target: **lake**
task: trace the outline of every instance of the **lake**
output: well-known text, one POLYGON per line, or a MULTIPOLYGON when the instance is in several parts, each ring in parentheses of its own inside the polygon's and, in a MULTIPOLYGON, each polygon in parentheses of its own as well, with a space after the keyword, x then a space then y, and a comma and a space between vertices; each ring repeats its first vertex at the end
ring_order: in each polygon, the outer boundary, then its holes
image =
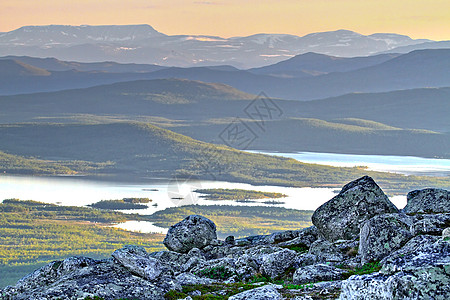
MULTIPOLYGON (((302 210, 314 210, 321 205, 336 195, 336 189, 328 188, 300 188, 273 186, 254 186, 249 184, 214 181, 208 181, 188 180, 179 182, 167 181, 156 181, 143 184, 138 184, 87 180, 80 177, 46 177, 14 176, 1 174, 0 179, 0 199, 17 198, 23 200, 33 200, 48 203, 70 206, 85 206, 102 200, 119 199, 130 197, 144 197, 152 199, 148 209, 121 211, 125 213, 137 213, 147 215, 166 208, 192 204, 205 205, 264 206, 274 206, 302 210), (263 203, 268 199, 252 202, 218 201, 205 200, 194 190, 201 189, 217 188, 242 189, 275 192, 286 194, 287 198, 275 199, 281 203, 276 205, 263 203)), ((130 221, 114 226, 127 230, 146 232, 166 233, 166 229, 156 226, 149 222, 130 221)), ((402 208, 406 205, 406 196, 395 196, 390 199, 397 207, 402 208)))
POLYGON ((157 211, 170 207, 194 204, 203 205, 212 205, 216 204, 242 206, 270 206, 274 205, 262 203, 268 199, 252 202, 218 201, 205 200, 199 193, 193 192, 197 189, 222 188, 255 190, 285 193, 288 197, 275 200, 281 203, 276 206, 302 210, 313 210, 330 199, 335 195, 335 189, 327 188, 298 188, 274 186, 254 186, 249 184, 214 181, 187 180, 179 182, 161 181, 150 182, 145 184, 137 184, 88 180, 78 177, 37 177, 0 175, 0 199, 17 198, 24 200, 34 200, 49 203, 71 206, 83 206, 97 202, 101 200, 120 199, 128 197, 144 197, 152 199, 148 209, 122 211, 128 213, 151 214, 157 211))
POLYGON ((339 167, 367 166, 369 170, 386 172, 390 172, 408 175, 445 176, 450 176, 450 159, 446 159, 426 158, 410 156, 366 155, 343 154, 327 153, 303 152, 286 153, 271 152, 253 150, 248 152, 265 154, 292 158, 302 162, 308 163, 321 164, 339 167))
MULTIPOLYGON (((166 208, 192 204, 205 205, 263 206, 272 206, 303 210, 314 210, 321 205, 336 195, 336 189, 328 188, 300 188, 273 186, 254 186, 249 184, 200 180, 184 180, 180 181, 160 180, 151 180, 146 183, 141 183, 89 180, 82 177, 47 177, 15 176, 0 174, 0 200, 11 198, 16 198, 24 200, 33 200, 61 205, 74 206, 83 206, 103 200, 118 199, 130 197, 144 197, 152 199, 149 208, 140 210, 128 210, 123 212, 149 215, 166 208), (270 204, 264 203, 268 199, 252 202, 218 201, 205 200, 199 193, 193 192, 197 189, 208 189, 211 188, 244 189, 283 193, 287 198, 276 199, 280 204, 270 204)), ((371 170, 393 172, 405 174, 418 174, 432 176, 450 176, 450 159, 437 159, 402 156, 356 155, 302 152, 294 153, 276 153, 257 151, 250 151, 293 158, 303 162, 351 167, 356 166, 366 166, 371 170)), ((165 229, 157 227, 147 222, 132 222, 116 225, 124 229, 146 232, 165 232, 165 229)), ((406 204, 406 195, 402 195, 389 198, 399 208, 403 208, 406 204)))

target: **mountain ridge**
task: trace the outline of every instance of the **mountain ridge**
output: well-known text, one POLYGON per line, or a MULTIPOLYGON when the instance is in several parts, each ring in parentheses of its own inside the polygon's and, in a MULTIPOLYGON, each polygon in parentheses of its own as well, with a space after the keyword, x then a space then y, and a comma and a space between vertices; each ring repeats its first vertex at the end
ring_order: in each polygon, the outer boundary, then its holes
POLYGON ((59 59, 86 62, 111 60, 123 63, 145 63, 183 67, 213 65, 230 65, 240 68, 252 68, 272 64, 293 56, 311 51, 334 56, 350 57, 371 55, 380 52, 391 50, 396 47, 407 46, 430 41, 430 40, 414 40, 404 35, 392 34, 380 34, 364 35, 348 30, 341 30, 313 33, 302 36, 298 36, 290 34, 255 34, 250 36, 225 38, 215 36, 199 35, 166 35, 157 31, 149 25, 140 25, 76 26, 52 25, 50 26, 34 26, 24 27, 5 33, 0 34, 0 56, 13 55, 32 55, 42 57, 55 57, 59 59))

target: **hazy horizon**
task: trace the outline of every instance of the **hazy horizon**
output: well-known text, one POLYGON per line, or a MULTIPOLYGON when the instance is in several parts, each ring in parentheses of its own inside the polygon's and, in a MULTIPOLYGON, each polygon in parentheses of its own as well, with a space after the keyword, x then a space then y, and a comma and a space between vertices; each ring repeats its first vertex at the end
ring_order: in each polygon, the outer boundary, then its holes
POLYGON ((224 38, 234 38, 250 36, 261 34, 276 35, 290 35, 302 37, 312 34, 319 33, 333 32, 340 31, 349 31, 357 33, 365 36, 369 36, 375 34, 391 34, 402 35, 407 36, 415 40, 427 39, 435 41, 447 41, 445 40, 434 40, 428 37, 420 37, 416 38, 406 34, 395 32, 385 32, 377 31, 365 33, 360 32, 356 30, 349 28, 339 28, 322 31, 313 32, 309 32, 304 34, 299 35, 290 33, 268 32, 270 31, 262 32, 255 32, 248 35, 223 36, 216 34, 209 34, 211 35, 201 33, 197 34, 187 34, 182 32, 171 34, 165 32, 160 30, 152 24, 138 23, 134 24, 130 23, 131 24, 95 24, 97 25, 89 24, 52 24, 30 25, 23 25, 8 31, 0 31, 0 33, 12 32, 21 28, 26 27, 34 27, 57 26, 65 26, 80 27, 87 26, 85 27, 118 26, 141 26, 146 25, 151 27, 160 33, 170 36, 184 35, 199 36, 214 36, 224 38))
POLYGON ((244 36, 260 33, 277 33, 303 36, 309 33, 331 31, 342 29, 350 30, 366 35, 374 33, 395 33, 409 36, 414 39, 425 38, 436 40, 450 40, 450 2, 439 0, 430 2, 421 0, 399 1, 392 2, 387 0, 369 1, 346 0, 333 3, 328 0, 299 0, 235 1, 170 1, 152 1, 134 0, 125 2, 113 0, 106 5, 97 1, 87 0, 75 2, 65 0, 56 2, 47 0, 37 2, 4 0, 0 5, 0 32, 7 32, 25 26, 57 24, 74 25, 88 24, 92 25, 113 24, 117 25, 138 24, 149 24, 159 31, 169 35, 183 34, 190 35, 215 35, 223 37, 244 36))

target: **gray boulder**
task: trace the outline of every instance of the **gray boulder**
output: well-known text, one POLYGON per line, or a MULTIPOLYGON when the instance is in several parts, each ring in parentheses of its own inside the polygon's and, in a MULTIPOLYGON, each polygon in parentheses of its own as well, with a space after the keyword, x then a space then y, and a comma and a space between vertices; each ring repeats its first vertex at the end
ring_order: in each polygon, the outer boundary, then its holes
POLYGON ((312 221, 323 237, 330 241, 334 241, 344 239, 351 240, 359 235, 360 225, 365 221, 377 215, 381 214, 398 212, 398 210, 371 177, 365 176, 343 186, 339 194, 318 208, 314 213, 312 217, 312 221))
POLYGON ((182 221, 170 227, 166 236, 163 242, 166 247, 170 250, 181 253, 186 253, 195 248, 202 248, 212 243, 212 241, 217 239, 216 228, 215 224, 210 220, 202 216, 196 215, 192 215, 187 217, 182 221))
POLYGON ((450 226, 450 213, 445 214, 430 214, 424 215, 420 214, 415 216, 415 221, 411 227, 411 232, 414 236, 421 235, 432 235, 441 236, 442 232, 446 227, 450 226))
POLYGON ((442 238, 445 240, 450 240, 450 227, 445 229, 442 232, 442 238))
POLYGON ((319 233, 316 227, 317 226, 311 226, 298 231, 297 232, 297 237, 294 238, 277 244, 279 246, 299 246, 310 247, 312 243, 316 241, 318 238, 319 233))
POLYGON ((18 281, 15 287, 20 290, 32 290, 39 287, 43 284, 50 284, 56 281, 60 278, 68 275, 76 271, 83 270, 87 270, 88 267, 98 264, 99 262, 91 258, 78 256, 73 256, 75 257, 70 257, 61 261, 54 261, 40 268, 24 277, 18 281))
POLYGON ((403 210, 406 213, 450 213, 450 191, 442 189, 428 188, 430 189, 425 189, 412 191, 408 193, 407 198, 407 204, 403 210))
MULTIPOLYGON (((439 239, 439 237, 422 235, 415 237, 408 242, 405 246, 389 255, 381 261, 382 267, 381 271, 383 274, 390 275, 400 271, 406 272, 410 272, 423 267, 427 268, 430 267, 438 267, 448 265, 450 268, 450 242, 439 239)), ((450 276, 450 269, 448 269, 449 274, 450 276)))
POLYGON ((447 299, 450 292, 450 242, 447 242, 435 236, 425 235, 421 235, 411 239, 400 249, 390 254, 381 261, 382 267, 380 273, 358 276, 353 276, 343 282, 340 299, 447 299))
POLYGON ((34 272, 20 281, 13 287, 8 287, 2 291, 2 299, 27 300, 58 299, 83 299, 96 296, 109 300, 122 298, 135 299, 148 299, 163 300, 166 292, 174 287, 174 283, 168 279, 157 283, 153 283, 141 277, 133 275, 125 268, 117 264, 111 259, 100 261, 93 261, 89 259, 69 258, 69 261, 81 261, 81 264, 69 270, 64 270, 65 261, 53 262, 34 272))
POLYGON ((379 273, 359 276, 352 276, 342 284, 342 291, 339 299, 437 299, 442 300, 447 299, 450 294, 450 242, 435 236, 422 235, 413 238, 403 247, 389 255, 381 261, 383 267, 379 273))
POLYGON ((215 282, 217 282, 216 281, 212 279, 199 277, 191 273, 182 273, 175 277, 177 283, 183 286, 184 285, 188 285, 207 284, 211 284, 215 282))
POLYGON ((148 254, 143 247, 138 246, 128 245, 121 249, 115 251, 112 255, 115 261, 127 269, 132 273, 151 281, 157 280, 161 276, 163 272, 168 272, 169 268, 165 266, 158 260, 154 258, 148 256, 148 254))
POLYGON ((157 251, 159 252, 154 252, 149 254, 149 256, 158 260, 162 263, 169 266, 173 271, 177 272, 181 271, 182 266, 191 258, 186 254, 183 254, 172 251, 157 251))
POLYGON ((326 281, 337 280, 341 279, 346 272, 343 270, 329 265, 323 264, 318 264, 302 267, 296 270, 293 276, 293 283, 296 284, 315 283, 313 282, 326 281))
POLYGON ((235 275, 236 273, 236 260, 231 258, 220 258, 222 259, 217 259, 206 261, 201 262, 194 267, 190 272, 200 277, 207 277, 219 280, 226 280, 235 275))
POLYGON ((284 250, 269 254, 265 255, 262 260, 261 270, 263 274, 273 278, 280 276, 295 263, 298 255, 294 250, 285 249, 284 250))
POLYGON ((324 262, 329 262, 331 263, 343 261, 344 257, 340 252, 336 246, 332 243, 326 240, 316 240, 311 246, 309 250, 309 254, 316 256, 316 260, 323 263, 324 262))
POLYGON ((237 294, 228 298, 230 300, 279 300, 283 299, 282 295, 278 292, 276 286, 274 285, 268 284, 270 285, 267 285, 250 290, 237 294))
POLYGON ((372 261, 378 261, 390 254, 392 252, 399 249, 407 243, 412 237, 410 230, 410 225, 411 227, 413 218, 402 214, 386 214, 377 216, 365 222, 361 229, 359 252, 363 264, 372 261))

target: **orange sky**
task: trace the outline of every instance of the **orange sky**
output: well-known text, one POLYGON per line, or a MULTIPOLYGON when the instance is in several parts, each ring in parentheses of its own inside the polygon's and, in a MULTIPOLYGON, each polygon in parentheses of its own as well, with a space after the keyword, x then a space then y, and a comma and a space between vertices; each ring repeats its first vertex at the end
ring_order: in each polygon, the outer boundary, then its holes
POLYGON ((450 40, 450 0, 218 0, 191 1, 186 0, 58 0, 0 0, 0 31, 9 31, 25 25, 67 24, 72 25, 88 24, 92 25, 117 24, 149 24, 159 31, 168 34, 197 34, 216 35, 225 37, 250 35, 256 33, 285 33, 303 35, 313 32, 346 29, 352 30, 364 34, 379 32, 392 32, 409 35, 414 38, 428 38, 438 40, 450 40))

